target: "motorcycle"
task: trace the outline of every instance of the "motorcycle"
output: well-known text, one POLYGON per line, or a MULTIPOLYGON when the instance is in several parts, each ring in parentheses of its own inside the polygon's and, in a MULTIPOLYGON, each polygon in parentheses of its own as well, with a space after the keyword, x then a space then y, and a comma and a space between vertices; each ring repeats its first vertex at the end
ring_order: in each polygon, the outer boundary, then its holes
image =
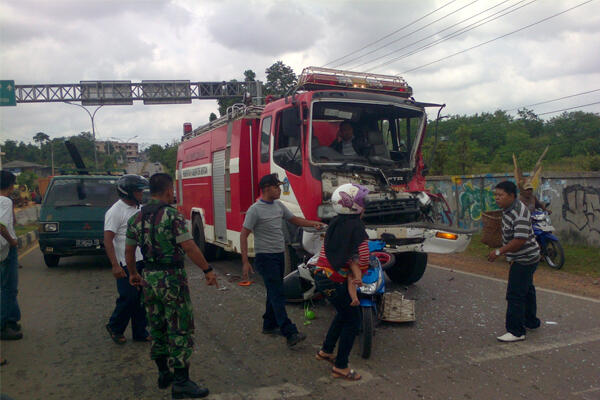
MULTIPOLYGON (((359 334, 359 354, 365 359, 369 358, 371 353, 374 333, 378 314, 378 308, 385 290, 385 282, 382 261, 388 264, 393 256, 383 251, 385 243, 381 241, 369 241, 370 257, 370 266, 362 278, 363 285, 356 289, 360 303, 361 317, 361 328, 359 334)), ((316 298, 321 295, 316 292, 316 285, 313 277, 319 255, 315 254, 307 261, 298 265, 297 269, 284 277, 284 293, 288 302, 305 302, 316 298)))
POLYGON ((563 249, 557 237, 552 233, 556 230, 552 225, 549 214, 545 211, 536 208, 532 215, 532 225, 535 236, 541 251, 541 255, 545 260, 549 266, 555 269, 560 269, 564 264, 565 259, 563 249))

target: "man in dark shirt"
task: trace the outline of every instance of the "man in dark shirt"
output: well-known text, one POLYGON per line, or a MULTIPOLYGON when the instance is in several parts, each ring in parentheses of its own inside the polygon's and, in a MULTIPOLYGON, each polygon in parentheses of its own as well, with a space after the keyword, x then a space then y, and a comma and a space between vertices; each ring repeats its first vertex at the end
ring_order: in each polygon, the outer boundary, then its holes
POLYGON ((506 315, 506 333, 498 337, 499 342, 513 342, 525 339, 525 329, 537 329, 540 325, 540 321, 536 315, 536 294, 533 282, 533 276, 540 258, 540 250, 533 233, 529 211, 525 205, 517 199, 517 189, 515 184, 509 181, 504 181, 496 185, 494 194, 497 205, 503 209, 502 222, 502 230, 503 246, 490 252, 488 256, 488 261, 492 262, 501 255, 505 255, 510 264, 510 268, 506 298, 508 303, 506 315))
POLYGON ((345 156, 357 156, 361 154, 361 150, 356 138, 354 135, 354 129, 351 123, 347 121, 345 121, 340 124, 336 139, 328 146, 341 154, 345 156))

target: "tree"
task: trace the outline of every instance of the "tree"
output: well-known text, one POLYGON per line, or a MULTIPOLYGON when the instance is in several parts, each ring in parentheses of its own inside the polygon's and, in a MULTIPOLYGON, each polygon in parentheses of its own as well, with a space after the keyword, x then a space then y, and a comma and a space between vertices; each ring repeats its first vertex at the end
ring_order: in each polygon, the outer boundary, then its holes
POLYGON ((267 82, 265 88, 265 94, 268 95, 283 96, 292 88, 297 85, 297 78, 292 68, 282 63, 282 61, 278 61, 265 70, 267 82))
POLYGON ((209 122, 211 122, 217 119, 218 118, 215 113, 213 113, 211 112, 209 116, 209 122))
POLYGON ((43 143, 50 140, 48 139, 50 139, 48 135, 42 132, 39 132, 34 135, 33 139, 40 147, 41 148, 42 143, 43 143))

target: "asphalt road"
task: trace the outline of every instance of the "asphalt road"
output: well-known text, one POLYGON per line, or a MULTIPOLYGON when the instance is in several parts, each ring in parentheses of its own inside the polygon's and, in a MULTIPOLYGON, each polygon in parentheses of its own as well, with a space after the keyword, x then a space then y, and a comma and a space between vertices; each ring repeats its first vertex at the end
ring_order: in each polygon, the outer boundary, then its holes
MULTIPOLYGON (((417 322, 410 324, 383 324, 378 327, 371 359, 363 360, 355 352, 349 362, 364 376, 360 382, 340 382, 329 377, 328 364, 314 360, 333 314, 332 308, 324 303, 315 303, 316 320, 304 327, 302 305, 290 305, 287 312, 308 336, 307 341, 293 350, 288 350, 282 337, 268 337, 260 333, 265 296, 261 279, 255 275, 255 285, 243 288, 228 280, 240 274, 239 259, 231 259, 214 263, 220 282, 227 289, 218 291, 205 285, 202 274, 196 267, 188 265, 196 323, 196 342, 191 371, 192 378, 205 383, 211 389, 211 399, 347 399, 370 398, 407 399, 600 399, 600 301, 576 297, 538 289, 538 304, 542 327, 528 334, 525 342, 501 344, 494 338, 504 332, 506 282, 430 266, 422 280, 408 288, 388 284, 388 290, 401 291, 408 298, 416 300, 417 322)), ((47 269, 38 248, 21 257, 19 300, 23 316, 24 340, 2 343, 2 354, 10 363, 1 368, 1 392, 17 400, 44 399, 170 399, 170 390, 162 391, 157 388, 155 367, 149 358, 149 344, 131 341, 130 329, 125 333, 129 341, 122 347, 111 342, 104 328, 116 298, 116 288, 106 258, 78 257, 63 259, 57 268, 47 269)))

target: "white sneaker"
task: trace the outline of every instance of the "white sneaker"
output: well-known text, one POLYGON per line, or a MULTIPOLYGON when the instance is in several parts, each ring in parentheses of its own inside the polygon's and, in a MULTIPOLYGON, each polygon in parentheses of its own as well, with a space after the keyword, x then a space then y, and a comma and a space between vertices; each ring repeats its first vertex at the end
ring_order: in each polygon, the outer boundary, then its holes
POLYGON ((502 342, 513 342, 525 340, 525 335, 517 336, 516 336, 509 332, 508 332, 496 338, 502 342))

